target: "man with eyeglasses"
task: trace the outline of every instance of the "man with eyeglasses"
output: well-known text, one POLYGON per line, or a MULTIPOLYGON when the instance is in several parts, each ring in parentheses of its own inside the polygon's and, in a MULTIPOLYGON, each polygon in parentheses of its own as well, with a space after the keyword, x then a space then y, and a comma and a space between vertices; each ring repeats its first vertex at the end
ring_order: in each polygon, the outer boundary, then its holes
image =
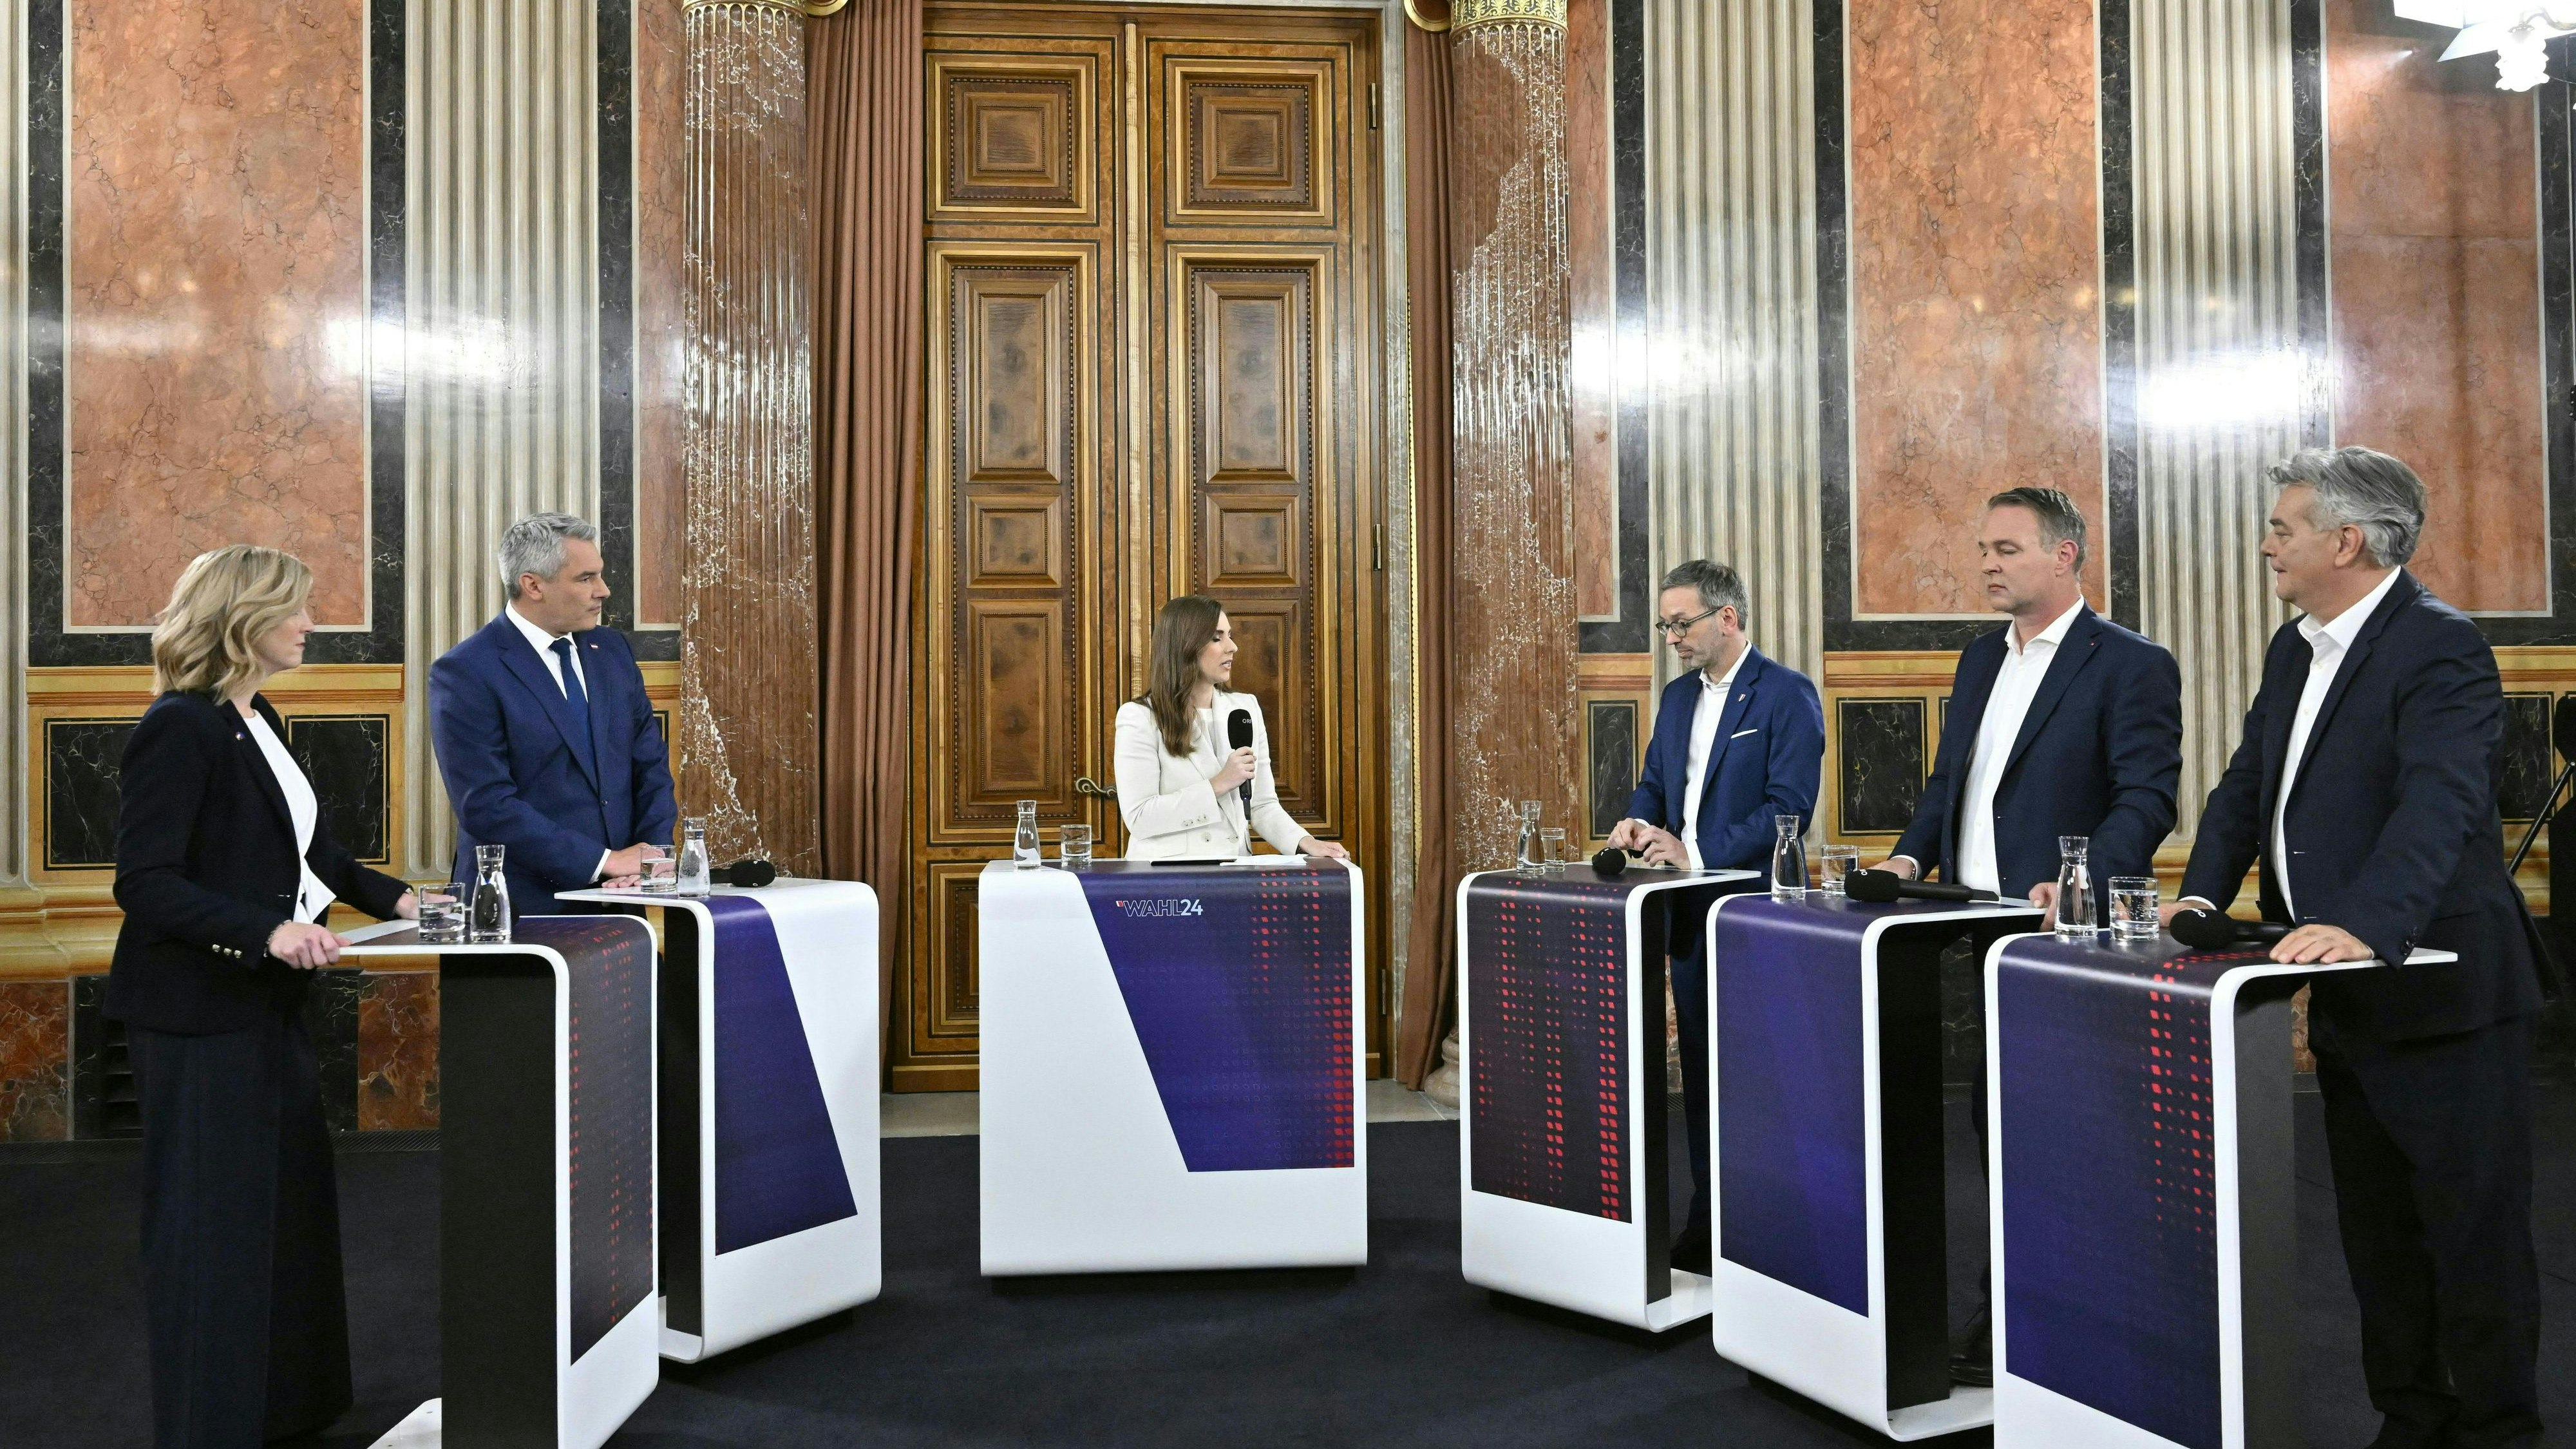
MULTIPOLYGON (((1817 795, 1824 738, 1819 692, 1809 679, 1753 649, 1745 633, 1748 593, 1735 569, 1705 560, 1691 560, 1672 569, 1660 582, 1658 630, 1684 671, 1664 689, 1630 811, 1608 838, 1613 846, 1641 853, 1651 865, 1769 871, 1778 815, 1796 814, 1805 828, 1817 795)), ((1694 1195, 1670 1261, 1673 1268, 1705 1275, 1711 1272, 1711 1184, 1706 982, 1700 963, 1708 892, 1666 892, 1671 981, 1679 1029, 1694 1195)))
MULTIPOLYGON (((2170 651, 2092 612, 2081 593, 2087 522, 2069 495, 2054 488, 2016 487, 1989 498, 1977 537, 1983 598, 2011 622, 1972 641, 1960 655, 1935 766, 1894 854, 1878 867, 1912 879, 1938 869, 1943 879, 2054 908, 2061 836, 2088 836, 2095 922, 2104 920, 2110 878, 2153 876, 2155 852, 2175 822, 2181 739, 2179 672, 2170 651)), ((1991 1383, 1991 1346, 1986 1307, 1982 1302, 1951 1365, 1954 1380, 1976 1387, 1991 1383)), ((1972 1072, 1972 1112, 1983 1143, 1985 1073, 1972 1072)))

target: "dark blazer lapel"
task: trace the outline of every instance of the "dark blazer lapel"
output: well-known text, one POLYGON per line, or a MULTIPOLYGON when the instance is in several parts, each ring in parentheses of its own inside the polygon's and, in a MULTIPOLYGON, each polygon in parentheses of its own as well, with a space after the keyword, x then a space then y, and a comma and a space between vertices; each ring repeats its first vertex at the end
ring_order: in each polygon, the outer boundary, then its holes
POLYGON ((2377 639, 2400 609, 2412 602, 2422 589, 2403 570, 2356 636, 2350 648, 2345 651, 2309 731, 2292 789, 2308 778, 2308 762, 2312 759, 2351 683, 2374 648, 2377 639))
MULTIPOLYGON (((1745 715, 1767 661, 1748 643, 1745 658, 1727 692, 1703 773, 1700 811, 1704 815, 1716 795, 1712 787, 1731 742, 1731 737, 1745 715)), ((1695 820, 1689 823, 1695 831, 1700 823, 1695 820)))
MULTIPOLYGON (((238 748, 242 753, 246 768, 276 813, 289 841, 293 840, 292 815, 281 786, 262 746, 250 733, 248 721, 227 701, 218 701, 216 706, 233 728, 238 748)), ((266 716, 265 701, 254 695, 254 708, 266 716)), ((282 727, 272 721, 271 726, 283 745, 284 737, 282 727)))
MULTIPOLYGON (((598 786, 598 772, 592 745, 573 717, 570 704, 546 666, 523 635, 505 621, 501 621, 504 638, 499 641, 503 663, 533 695, 568 746, 574 758, 595 790, 598 786)), ((593 716, 598 713, 594 700, 593 716)))
POLYGON ((2082 608, 2055 650, 2051 663, 2025 714, 2004 765, 2003 774, 2008 775, 2061 700, 2075 676, 2087 666, 2096 653, 2100 628, 2098 617, 2087 607, 2082 608))

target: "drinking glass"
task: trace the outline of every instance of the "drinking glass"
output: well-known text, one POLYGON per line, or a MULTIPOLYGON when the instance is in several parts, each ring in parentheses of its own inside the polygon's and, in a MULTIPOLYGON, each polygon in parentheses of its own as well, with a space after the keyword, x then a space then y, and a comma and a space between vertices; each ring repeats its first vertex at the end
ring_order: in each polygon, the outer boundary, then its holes
POLYGON ((675 873, 675 893, 684 897, 706 897, 712 890, 711 865, 703 819, 699 817, 685 817, 682 821, 682 841, 675 873))
POLYGON ((1541 830, 1541 857, 1544 869, 1551 873, 1561 872, 1567 863, 1566 846, 1566 830, 1562 827, 1546 827, 1541 830))
POLYGON ((1063 866, 1072 869, 1087 867, 1092 862, 1093 828, 1088 824, 1066 824, 1060 828, 1060 859, 1063 866))
POLYGON ((2096 930, 2094 899, 2089 873, 2089 837, 2077 835, 2060 836, 2061 861, 2056 902, 2056 934, 2063 939, 2090 939, 2096 930))
POLYGON ((513 917, 505 873, 505 845, 478 845, 475 849, 477 876, 468 906, 468 940, 477 943, 505 943, 510 940, 513 917))
POLYGON ((2110 879, 2112 927, 2115 939, 2126 941, 2155 941, 2163 934, 2159 918, 2159 886, 2154 877, 2114 877, 2110 879))
POLYGON ((1846 878, 1851 871, 1857 869, 1858 846, 1828 843, 1821 849, 1821 888, 1826 897, 1841 898, 1846 895, 1846 878))
POLYGON ((432 944, 454 944, 464 941, 466 934, 466 904, 472 892, 468 883, 449 882, 424 889, 417 895, 419 941, 432 944))
POLYGON ((1016 823, 1012 857, 1015 868, 1034 868, 1042 863, 1042 847, 1037 818, 1038 801, 1022 800, 1017 802, 1016 823))
POLYGON ((643 892, 657 894, 671 894, 676 891, 678 861, 668 855, 655 857, 642 862, 637 888, 643 892))
POLYGON ((1807 876, 1803 843, 1803 819, 1797 814, 1775 815, 1776 840, 1772 863, 1772 899, 1784 902, 1803 902, 1807 891, 1807 876))

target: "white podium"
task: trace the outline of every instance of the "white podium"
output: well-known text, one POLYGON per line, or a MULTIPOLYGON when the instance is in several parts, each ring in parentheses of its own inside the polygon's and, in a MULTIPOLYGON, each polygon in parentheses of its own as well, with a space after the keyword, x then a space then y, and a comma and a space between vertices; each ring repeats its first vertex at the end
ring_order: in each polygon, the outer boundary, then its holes
POLYGON ((451 1431, 457 1442, 597 1449, 651 1393, 659 1376, 654 1213, 656 976, 653 931, 644 921, 618 916, 522 917, 509 944, 424 945, 410 926, 366 928, 342 959, 435 955, 440 973, 441 1188, 440 1303, 443 1389, 379 1443, 427 1449, 451 1431))
POLYGON ((1613 878, 1586 864, 1553 874, 1483 871, 1463 878, 1456 899, 1459 962, 1461 1267, 1470 1283, 1659 1333, 1710 1312, 1709 1278, 1670 1267, 1666 1037, 1667 913, 1672 891, 1741 889, 1763 877, 1746 870, 1692 871, 1635 866, 1613 878))
MULTIPOLYGON (((2328 965, 2277 965, 2261 950, 2199 952, 2166 938, 2143 944, 2021 935, 1997 943, 1986 956, 1996 1449, 2300 1449, 2301 1422, 2291 995, 2313 975, 2385 968, 2378 960, 2328 965)), ((2404 969, 2439 969, 2454 953, 2417 949, 2404 969)))
POLYGON ((1363 990, 1364 892, 1360 871, 1337 861, 1258 856, 1230 865, 1177 867, 1103 860, 1082 871, 992 863, 979 876, 981 1261, 986 1276, 1362 1264, 1367 1256, 1363 990))
POLYGON ((874 1299, 882 1288, 878 1038, 879 901, 865 883, 784 878, 754 890, 720 887, 704 899, 621 891, 566 891, 556 899, 663 909, 662 1027, 660 1035, 662 1356, 689 1363, 874 1299))

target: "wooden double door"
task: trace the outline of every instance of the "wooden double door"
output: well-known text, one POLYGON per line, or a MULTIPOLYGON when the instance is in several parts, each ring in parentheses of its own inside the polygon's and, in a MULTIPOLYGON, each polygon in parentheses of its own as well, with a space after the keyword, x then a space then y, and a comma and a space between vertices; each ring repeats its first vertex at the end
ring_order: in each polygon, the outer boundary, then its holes
MULTIPOLYGON (((896 1090, 960 1090, 976 1084, 976 875, 1009 848, 1018 800, 1035 800, 1051 856, 1062 824, 1091 824, 1104 856, 1125 848, 1111 768, 1116 707, 1143 692, 1153 618, 1169 597, 1200 592, 1224 603, 1241 646, 1233 683, 1262 699, 1282 803, 1316 836, 1349 844, 1381 891, 1388 859, 1382 473, 1387 422, 1376 19, 1346 11, 933 5, 927 10, 924 101, 928 399, 923 589, 912 770, 912 904, 890 1065, 896 1090)), ((1371 912, 1369 1034, 1372 1075, 1386 1059, 1384 911, 1371 912)))

